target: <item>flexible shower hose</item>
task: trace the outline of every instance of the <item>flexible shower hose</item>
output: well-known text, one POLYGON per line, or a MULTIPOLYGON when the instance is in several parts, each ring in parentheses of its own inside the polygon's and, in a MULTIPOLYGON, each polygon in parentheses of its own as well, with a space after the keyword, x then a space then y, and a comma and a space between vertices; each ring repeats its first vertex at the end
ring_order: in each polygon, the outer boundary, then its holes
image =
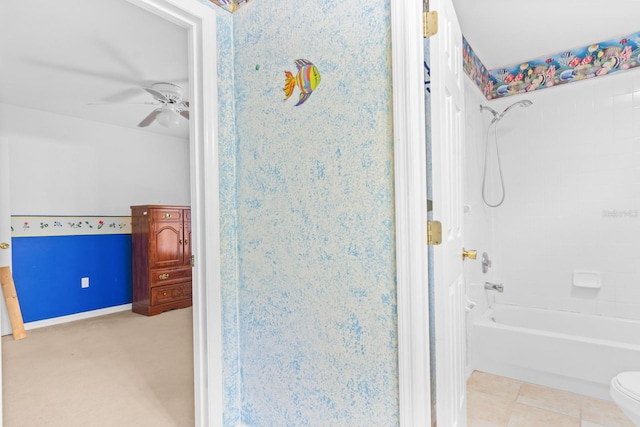
POLYGON ((502 171, 498 144, 497 131, 497 126, 500 119, 494 119, 490 124, 487 129, 485 149, 484 163, 484 167, 482 183, 482 196, 484 203, 488 206, 493 208, 498 207, 503 204, 506 194, 503 175, 502 171), (502 195, 500 201, 496 204, 492 204, 488 202, 485 194, 486 188, 486 184, 487 168, 489 152, 489 135, 491 128, 491 124, 495 124, 494 129, 494 138, 496 150, 496 154, 499 173, 501 187, 502 191, 502 195))

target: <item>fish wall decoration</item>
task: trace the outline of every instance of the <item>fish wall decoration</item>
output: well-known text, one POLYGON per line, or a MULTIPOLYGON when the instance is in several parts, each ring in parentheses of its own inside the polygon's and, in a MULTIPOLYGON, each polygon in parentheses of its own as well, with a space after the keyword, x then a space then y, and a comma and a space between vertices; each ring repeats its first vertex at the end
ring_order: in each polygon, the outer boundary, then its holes
POLYGON ((285 71, 285 86, 282 88, 286 96, 285 100, 291 96, 296 86, 299 88, 300 92, 299 100, 295 106, 298 106, 304 103, 310 96, 312 92, 316 89, 319 84, 321 79, 320 74, 316 66, 306 59, 297 59, 295 61, 298 71, 295 76, 289 71, 285 71))

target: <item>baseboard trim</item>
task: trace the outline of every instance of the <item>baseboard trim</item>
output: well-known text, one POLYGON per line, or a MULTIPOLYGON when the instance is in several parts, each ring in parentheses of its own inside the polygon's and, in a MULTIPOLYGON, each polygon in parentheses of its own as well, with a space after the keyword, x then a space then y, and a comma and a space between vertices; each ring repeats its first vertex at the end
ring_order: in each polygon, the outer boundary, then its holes
POLYGON ((25 323, 25 329, 28 330, 61 324, 79 320, 91 318, 109 314, 131 310, 132 304, 127 304, 110 307, 63 316, 37 321, 25 323))

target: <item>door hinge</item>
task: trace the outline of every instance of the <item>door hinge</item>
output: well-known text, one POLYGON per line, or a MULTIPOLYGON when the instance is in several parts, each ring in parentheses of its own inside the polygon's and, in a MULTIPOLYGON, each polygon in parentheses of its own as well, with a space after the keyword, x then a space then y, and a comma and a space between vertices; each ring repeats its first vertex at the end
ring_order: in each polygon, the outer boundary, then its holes
POLYGON ((437 34, 438 30, 438 16, 437 11, 423 11, 423 37, 426 38, 437 34))
POLYGON ((436 245, 440 245, 442 242, 442 227, 441 222, 432 220, 427 220, 427 244, 435 246, 436 245))
POLYGON ((191 267, 194 267, 195 265, 195 255, 191 255, 190 259, 191 267))

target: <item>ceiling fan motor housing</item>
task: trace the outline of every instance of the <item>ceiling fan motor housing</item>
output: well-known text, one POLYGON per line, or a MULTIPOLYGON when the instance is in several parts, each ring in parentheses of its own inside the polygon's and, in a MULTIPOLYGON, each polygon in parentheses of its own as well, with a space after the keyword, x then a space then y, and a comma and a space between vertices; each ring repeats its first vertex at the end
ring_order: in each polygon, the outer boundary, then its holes
POLYGON ((169 103, 176 104, 182 102, 183 96, 183 92, 182 88, 176 85, 169 83, 163 83, 156 83, 152 85, 152 88, 163 94, 167 99, 169 103))
POLYGON ((138 127, 147 127, 156 120, 161 125, 167 127, 171 127, 179 124, 180 120, 180 116, 185 119, 189 120, 189 102, 183 102, 183 89, 176 85, 164 82, 153 83, 150 88, 142 88, 152 95, 160 106, 154 110, 138 124, 138 127))

